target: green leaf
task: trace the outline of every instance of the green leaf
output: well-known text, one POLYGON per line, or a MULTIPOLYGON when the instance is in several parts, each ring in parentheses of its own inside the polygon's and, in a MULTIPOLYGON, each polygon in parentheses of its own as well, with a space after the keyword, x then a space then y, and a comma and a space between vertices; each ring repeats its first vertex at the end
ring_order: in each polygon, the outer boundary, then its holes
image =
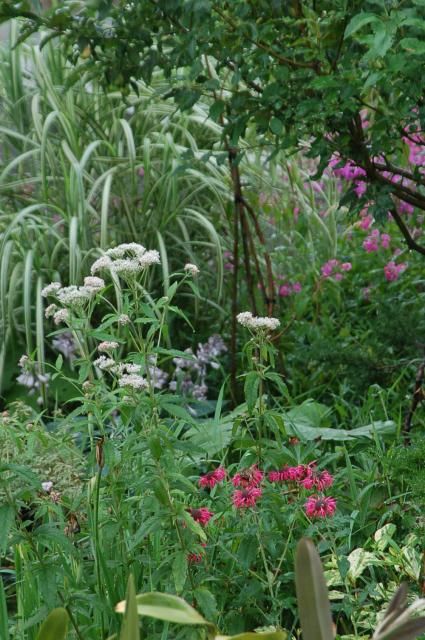
POLYGON ((6 600, 6 596, 3 584, 2 578, 0 576, 0 637, 4 640, 9 640, 8 618, 8 614, 6 600))
POLYGON ((209 113, 210 118, 215 121, 219 121, 219 120, 225 109, 225 105, 224 101, 220 100, 217 100, 210 106, 209 113))
POLYGON ((58 371, 59 371, 62 369, 63 361, 63 356, 60 354, 59 354, 56 360, 55 366, 58 371))
POLYGON ((4 505, 0 507, 0 520, 1 524, 0 531, 0 555, 4 555, 6 551, 8 543, 8 537, 9 533, 14 521, 15 513, 14 508, 10 505, 4 505))
POLYGON ((421 55, 425 54, 425 41, 412 37, 407 38, 403 38, 400 42, 400 46, 404 49, 410 53, 414 55, 421 55))
POLYGON ((187 553, 183 551, 177 552, 177 554, 173 562, 172 567, 172 571, 176 590, 178 593, 182 591, 187 577, 188 568, 187 553))
POLYGON ((278 118, 276 117, 271 118, 271 119, 269 124, 271 132, 275 134, 275 135, 279 135, 281 134, 283 129, 283 125, 282 121, 278 118))
POLYGON ((257 372, 252 371, 247 374, 245 378, 244 389, 244 393, 249 413, 252 413, 256 403, 258 396, 258 392, 259 384, 260 380, 257 372))
POLYGON ((67 634, 68 620, 68 614, 64 608, 55 608, 49 615, 43 624, 35 640, 64 640, 67 634))
POLYGON ((131 574, 128 580, 127 587, 125 616, 120 635, 120 640, 139 640, 140 636, 139 631, 139 624, 135 589, 133 576, 131 574))
MULTIPOLYGON (((181 598, 177 596, 155 592, 144 594, 140 594, 136 596, 138 615, 145 616, 161 620, 180 624, 195 625, 212 625, 207 621, 192 607, 181 598)), ((121 601, 116 607, 116 611, 122 613, 125 611, 125 601, 121 601)))
POLYGON ((207 617, 211 619, 215 619, 218 613, 217 608, 217 604, 215 596, 206 587, 200 587, 195 590, 194 595, 197 603, 203 612, 207 617))
POLYGON ((362 12, 352 18, 345 30, 344 39, 348 38, 364 26, 378 21, 378 17, 374 14, 362 12))
POLYGON ((296 589, 301 627, 304 640, 333 640, 334 636, 332 620, 327 588, 320 558, 312 541, 304 538, 297 544, 295 567, 296 589))

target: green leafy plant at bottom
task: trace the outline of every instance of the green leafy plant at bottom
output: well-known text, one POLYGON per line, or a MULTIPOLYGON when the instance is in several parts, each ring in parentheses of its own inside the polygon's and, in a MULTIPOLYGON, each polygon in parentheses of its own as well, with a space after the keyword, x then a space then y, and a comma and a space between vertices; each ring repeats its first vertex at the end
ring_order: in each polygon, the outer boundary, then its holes
MULTIPOLYGON (((133 577, 130 575, 127 588, 126 600, 117 604, 116 611, 125 615, 120 634, 112 636, 109 640, 140 640, 138 616, 145 616, 173 623, 187 625, 199 625, 205 628, 208 640, 285 640, 287 635, 283 630, 274 630, 256 633, 248 632, 232 636, 222 636, 214 624, 203 618, 193 607, 177 596, 155 592, 136 595, 133 577)), ((312 540, 302 538, 297 547, 295 570, 297 599, 303 640, 334 640, 335 632, 326 583, 320 558, 312 540)), ((418 599, 408 607, 407 600, 407 586, 403 583, 394 595, 371 640, 412 640, 425 631, 425 617, 415 617, 415 613, 425 609, 425 599, 418 599)), ((65 640, 68 626, 68 615, 66 609, 58 608, 52 611, 40 629, 37 640, 65 640)))

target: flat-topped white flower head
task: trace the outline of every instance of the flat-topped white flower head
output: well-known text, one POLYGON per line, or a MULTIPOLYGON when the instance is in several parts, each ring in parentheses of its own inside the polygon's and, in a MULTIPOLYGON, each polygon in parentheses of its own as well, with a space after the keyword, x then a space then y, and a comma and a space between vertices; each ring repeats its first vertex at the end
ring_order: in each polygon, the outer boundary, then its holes
POLYGON ((92 275, 93 275, 98 272, 104 270, 109 269, 112 263, 112 261, 110 257, 106 255, 102 255, 104 256, 99 257, 92 265, 90 270, 92 275))
POLYGON ((278 319, 271 317, 263 317, 253 316, 251 312, 243 312, 237 315, 237 319, 238 323, 247 328, 255 332, 263 331, 267 332, 277 330, 280 326, 280 322, 278 319))
POLYGON ((93 276, 88 276, 84 278, 84 286, 85 288, 90 290, 94 293, 98 292, 99 291, 105 287, 105 283, 103 279, 99 277, 93 276))
POLYGON ((96 367, 100 369, 100 370, 111 371, 115 370, 116 366, 116 362, 111 358, 104 355, 101 355, 100 357, 96 359, 93 363, 96 367))
POLYGON ((199 267, 198 269, 197 265, 191 263, 187 263, 186 265, 185 263, 184 270, 185 272, 190 274, 192 277, 196 277, 200 272, 199 267))
POLYGON ((47 297, 56 294, 58 290, 62 287, 61 283, 57 282, 53 282, 48 285, 42 289, 41 294, 43 297, 47 297))
POLYGON ((53 318, 55 325, 58 325, 65 322, 69 322, 70 316, 68 309, 60 309, 54 313, 53 318))
POLYGON ((108 353, 118 348, 119 347, 119 343, 115 341, 102 341, 98 346, 98 351, 100 352, 104 352, 108 353))
POLYGON ((141 376, 136 374, 125 374, 119 379, 118 383, 120 387, 129 387, 135 390, 143 390, 147 388, 148 384, 146 380, 141 376))
POLYGON ((145 254, 146 250, 142 245, 132 242, 134 243, 124 243, 117 246, 111 248, 106 251, 106 255, 113 259, 124 258, 130 254, 135 257, 141 257, 145 254))
POLYGON ((132 278, 139 274, 146 268, 154 264, 160 264, 160 256, 157 250, 146 250, 143 246, 136 243, 125 243, 109 249, 108 249, 105 254, 96 260, 91 267, 91 273, 94 274, 102 270, 107 270, 123 278, 132 278))

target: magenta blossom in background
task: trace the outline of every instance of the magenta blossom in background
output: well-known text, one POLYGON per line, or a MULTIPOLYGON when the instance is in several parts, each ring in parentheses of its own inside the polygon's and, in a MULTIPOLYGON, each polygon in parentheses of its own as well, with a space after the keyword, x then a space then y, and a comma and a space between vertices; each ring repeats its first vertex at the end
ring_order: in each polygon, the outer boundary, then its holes
POLYGON ((338 266, 339 262, 335 259, 332 259, 328 261, 323 265, 322 264, 321 270, 322 276, 326 278, 331 276, 333 273, 334 269, 338 266))
POLYGON ((240 490, 236 490, 233 494, 232 498, 233 504, 236 508, 243 508, 254 507, 257 501, 261 498, 262 491, 259 487, 247 487, 240 490))
POLYGON ((199 486, 203 488, 208 488, 212 489, 215 485, 222 481, 226 476, 226 469, 220 467, 200 477, 199 482, 199 486))
POLYGON ((321 268, 322 278, 331 278, 336 281, 340 281, 344 278, 343 272, 351 271, 352 265, 350 262, 346 262, 342 263, 336 259, 331 259, 324 264, 321 268))
POLYGON ((384 271, 385 277, 388 282, 396 281, 401 273, 407 269, 407 263, 401 263, 397 265, 394 261, 391 261, 384 266, 384 271))
POLYGON ((288 284, 284 284, 279 287, 279 296, 283 297, 287 297, 291 295, 292 291, 292 287, 288 284))
POLYGON ((361 220, 359 224, 359 227, 364 230, 368 230, 373 223, 373 219, 372 215, 366 213, 367 210, 362 210, 364 211, 360 214, 362 219, 361 220))
POLYGON ((367 183, 364 181, 359 180, 355 182, 354 192, 356 193, 357 197, 361 197, 366 193, 367 189, 367 183))
POLYGON ((389 248, 390 243, 391 241, 391 237, 389 234, 383 233, 381 236, 381 246, 385 249, 389 248))
POLYGON ((399 203, 398 209, 399 213, 403 214, 412 215, 414 211, 414 206, 404 201, 400 200, 399 203))
POLYGON ((254 487, 258 486, 262 481, 264 476, 263 472, 258 469, 257 465, 254 465, 249 468, 243 469, 235 475, 232 479, 232 484, 236 487, 240 486, 245 488, 254 487))
POLYGON ((306 502, 304 506, 306 515, 311 518, 321 518, 330 517, 334 515, 336 508, 336 501, 333 497, 328 497, 310 496, 306 502))
POLYGON ((197 509, 195 508, 188 508, 188 512, 195 521, 199 523, 203 527, 205 527, 214 514, 208 508, 202 507, 197 509))
MULTIPOLYGON (((279 296, 283 297, 287 297, 293 294, 301 293, 302 287, 300 282, 291 283, 289 282, 285 282, 279 286, 278 291, 279 296)), ((281 280, 284 280, 284 276, 277 277, 281 280)))

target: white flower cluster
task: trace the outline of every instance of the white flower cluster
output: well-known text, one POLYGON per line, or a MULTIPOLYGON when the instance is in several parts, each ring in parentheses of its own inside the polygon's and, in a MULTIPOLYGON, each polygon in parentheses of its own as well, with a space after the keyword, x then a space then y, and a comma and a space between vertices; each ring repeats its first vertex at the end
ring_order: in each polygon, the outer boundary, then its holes
POLYGON ((103 270, 108 270, 112 273, 125 278, 134 277, 153 264, 160 264, 160 256, 157 250, 146 250, 143 246, 136 243, 125 243, 109 249, 108 249, 105 254, 96 260, 91 267, 91 273, 94 274, 103 270))
POLYGON ((270 317, 261 317, 253 316, 251 312, 242 312, 237 315, 237 319, 238 323, 247 328, 253 331, 274 331, 280 327, 280 322, 278 319, 270 317))
POLYGON ((70 318, 70 315, 68 309, 63 309, 58 310, 54 312, 53 317, 53 318, 55 325, 58 325, 64 322, 68 322, 70 318))
POLYGON ((42 289, 41 294, 43 297, 47 297, 56 293, 58 290, 62 288, 62 287, 61 283, 57 282, 53 282, 48 285, 42 289))
POLYGON ((98 351, 101 352, 105 352, 107 353, 116 349, 119 347, 119 343, 114 341, 103 341, 105 342, 101 342, 98 346, 98 351))
POLYGON ((190 263, 186 263, 184 267, 184 271, 192 276, 192 277, 196 277, 200 272, 199 268, 194 264, 190 263))
MULTIPOLYGON (((118 383, 119 387, 132 388, 139 391, 149 387, 147 380, 139 374, 141 370, 141 365, 132 363, 116 363, 113 358, 102 355, 92 363, 102 371, 107 371, 117 376, 118 378, 118 383)), ((118 343, 112 343, 115 344, 118 346, 118 343)))
POLYGON ((90 290, 94 293, 96 293, 103 289, 105 287, 105 283, 103 279, 95 276, 88 276, 84 278, 84 287, 90 290))
MULTIPOLYGON (((60 283, 56 282, 51 283, 44 288, 40 294, 44 297, 48 297, 53 296, 65 306, 72 307, 82 307, 94 295, 104 287, 105 283, 101 278, 95 277, 86 277, 82 286, 71 285, 63 288, 60 283)), ((45 309, 45 315, 47 318, 53 316, 55 323, 59 324, 63 319, 56 320, 56 305, 52 304, 45 309)))
POLYGON ((119 377, 118 383, 120 387, 130 387, 136 390, 142 390, 147 388, 148 384, 146 380, 141 376, 136 374, 124 374, 120 379, 119 377))

